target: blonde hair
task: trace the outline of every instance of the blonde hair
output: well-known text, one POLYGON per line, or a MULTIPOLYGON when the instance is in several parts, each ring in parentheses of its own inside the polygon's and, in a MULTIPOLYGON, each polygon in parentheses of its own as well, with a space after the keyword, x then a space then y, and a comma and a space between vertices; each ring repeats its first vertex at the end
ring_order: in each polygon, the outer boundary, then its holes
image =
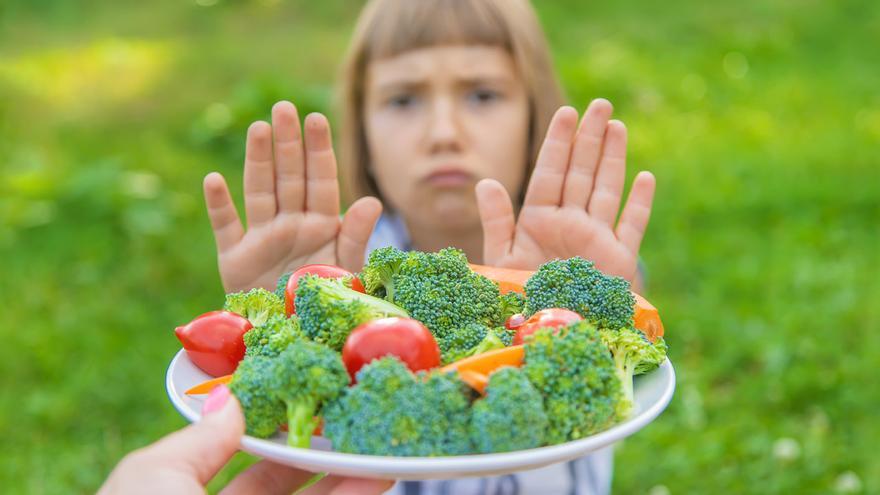
MULTIPOLYGON (((382 198, 378 186, 370 172, 370 159, 364 127, 364 90, 367 66, 371 60, 394 56, 410 50, 440 45, 481 45, 502 47, 511 54, 517 71, 526 88, 530 110, 529 144, 526 177, 530 177, 540 145, 553 114, 564 102, 563 92, 556 78, 546 40, 535 13, 528 0, 370 0, 361 13, 343 66, 338 97, 339 111, 342 118, 340 157, 343 192, 347 203, 368 195, 382 198)), ((514 200, 517 207, 521 204, 525 186, 522 194, 514 200)))

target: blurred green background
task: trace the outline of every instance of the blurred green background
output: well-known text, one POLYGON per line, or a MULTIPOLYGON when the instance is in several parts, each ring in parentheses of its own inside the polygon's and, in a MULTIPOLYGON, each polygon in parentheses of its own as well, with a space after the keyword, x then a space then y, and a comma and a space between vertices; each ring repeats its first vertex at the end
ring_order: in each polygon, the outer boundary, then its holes
MULTIPOLYGON (((617 493, 879 493, 880 481, 877 365, 880 354, 880 58, 880 3, 868 1, 590 2, 556 0, 536 2, 572 103, 582 110, 592 97, 609 97, 630 130, 630 167, 654 170, 659 185, 652 222, 641 251, 649 270, 648 296, 661 310, 679 379, 676 396, 664 416, 618 448, 614 486, 617 493)), ((0 4, 0 332, 0 481, 8 493, 87 493, 95 490, 122 455, 185 424, 164 396, 164 368, 179 346, 171 329, 220 303, 223 295, 216 268, 214 246, 201 197, 201 178, 214 169, 240 185, 245 128, 280 99, 292 99, 304 112, 331 109, 331 86, 361 1, 42 1, 6 0, 0 4)), ((241 453, 220 477, 225 480, 253 460, 241 453)))

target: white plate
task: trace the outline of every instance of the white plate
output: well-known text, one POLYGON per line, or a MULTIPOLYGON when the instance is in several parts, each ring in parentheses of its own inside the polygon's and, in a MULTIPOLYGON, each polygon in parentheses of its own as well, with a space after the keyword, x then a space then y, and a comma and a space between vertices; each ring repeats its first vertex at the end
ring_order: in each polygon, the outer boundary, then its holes
MULTIPOLYGON (((505 453, 440 457, 392 457, 349 454, 332 451, 328 439, 313 437, 310 449, 287 447, 285 432, 268 439, 261 439, 249 436, 242 437, 241 450, 273 461, 309 471, 369 478, 417 480, 434 479, 449 479, 478 476, 493 476, 540 468, 547 465, 576 459, 631 435, 649 424, 666 408, 672 397, 675 386, 675 374, 672 364, 667 360, 656 371, 636 377, 634 387, 635 415, 628 420, 600 433, 578 440, 551 446, 505 453)), ((193 422, 199 419, 205 395, 188 396, 183 392, 195 385, 211 378, 192 364, 185 352, 181 349, 170 363, 166 375, 166 391, 173 405, 187 420, 193 422)))

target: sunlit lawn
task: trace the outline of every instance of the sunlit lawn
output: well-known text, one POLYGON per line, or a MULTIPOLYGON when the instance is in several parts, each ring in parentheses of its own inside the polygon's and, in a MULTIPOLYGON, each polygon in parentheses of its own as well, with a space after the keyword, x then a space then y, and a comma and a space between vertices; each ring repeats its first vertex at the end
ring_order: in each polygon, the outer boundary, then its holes
MULTIPOLYGON (((616 493, 874 493, 879 491, 876 361, 880 353, 880 162, 880 70, 875 57, 880 10, 875 2, 751 2, 726 4, 680 1, 652 6, 636 1, 608 4, 556 0, 539 4, 571 102, 582 109, 592 97, 607 96, 630 129, 630 166, 654 170, 660 187, 643 254, 649 273, 649 297, 662 311, 679 380, 675 400, 659 421, 620 445, 616 459, 616 493)), ((172 327, 222 303, 213 245, 200 194, 201 177, 218 169, 239 185, 244 129, 280 98, 292 99, 305 111, 330 109, 333 81, 359 2, 224 2, 208 7, 182 2, 93 2, 86 17, 66 2, 14 3, 0 7, 0 329, 0 485, 9 493, 93 492, 121 456, 185 424, 165 398, 162 373, 178 346, 172 327)), ((242 454, 223 477, 251 461, 242 454)))

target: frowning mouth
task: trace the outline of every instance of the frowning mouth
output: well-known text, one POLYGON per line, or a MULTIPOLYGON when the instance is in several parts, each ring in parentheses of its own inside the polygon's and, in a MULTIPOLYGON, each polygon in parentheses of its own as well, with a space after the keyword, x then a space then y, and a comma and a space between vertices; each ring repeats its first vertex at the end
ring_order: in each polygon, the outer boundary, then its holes
POLYGON ((429 174, 425 179, 428 184, 435 187, 460 187, 472 184, 474 175, 458 167, 440 167, 429 174))

